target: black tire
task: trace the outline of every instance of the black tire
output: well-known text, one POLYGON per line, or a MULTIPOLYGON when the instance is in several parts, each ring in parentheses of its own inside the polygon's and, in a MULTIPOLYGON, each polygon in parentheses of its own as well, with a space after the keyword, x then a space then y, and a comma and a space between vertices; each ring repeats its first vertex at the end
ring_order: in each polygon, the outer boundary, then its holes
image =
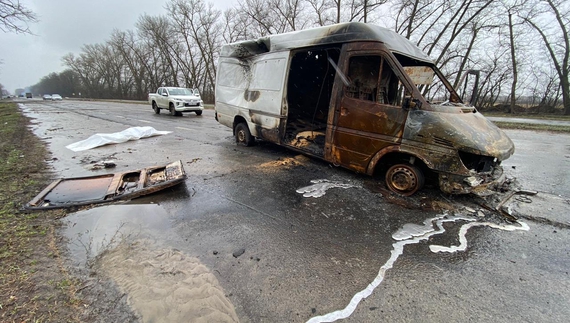
POLYGON ((236 143, 239 145, 247 146, 251 146, 253 143, 254 139, 251 134, 247 125, 247 124, 242 122, 235 126, 235 133, 236 143))
POLYGON ((155 104, 157 103, 153 101, 152 103, 152 107, 155 113, 156 114, 160 114, 160 108, 157 108, 159 107, 155 104))
POLYGON ((411 196, 423 187, 425 180, 424 174, 417 166, 408 164, 396 164, 389 168, 386 174, 385 178, 388 189, 397 194, 405 196, 411 196))
POLYGON ((173 104, 171 102, 169 105, 169 109, 170 113, 172 116, 176 116, 178 115, 173 104))
POLYGON ((199 111, 195 111, 196 115, 200 116, 200 114, 201 116, 203 111, 201 110, 197 110, 199 111))

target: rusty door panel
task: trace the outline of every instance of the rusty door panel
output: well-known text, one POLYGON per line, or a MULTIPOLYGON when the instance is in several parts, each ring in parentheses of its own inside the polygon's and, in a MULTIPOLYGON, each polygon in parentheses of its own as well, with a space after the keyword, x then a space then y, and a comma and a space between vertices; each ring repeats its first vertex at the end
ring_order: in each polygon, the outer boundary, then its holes
POLYGON ((180 160, 164 166, 154 166, 134 171, 85 177, 59 179, 50 184, 23 208, 30 210, 65 208, 94 204, 107 203, 118 200, 127 200, 152 193, 179 184, 187 178, 180 160))
POLYGON ((343 98, 333 137, 333 144, 332 153, 335 163, 349 168, 359 172, 365 172, 369 162, 376 152, 388 146, 398 144, 401 140, 402 135, 407 112, 403 109, 360 100, 351 98, 343 98))

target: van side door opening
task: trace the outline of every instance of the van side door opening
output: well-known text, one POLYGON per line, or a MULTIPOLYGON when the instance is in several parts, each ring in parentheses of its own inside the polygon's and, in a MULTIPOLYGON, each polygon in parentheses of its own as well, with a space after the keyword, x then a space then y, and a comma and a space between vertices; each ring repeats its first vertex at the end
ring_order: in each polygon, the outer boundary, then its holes
POLYGON ((333 86, 336 72, 329 59, 337 64, 340 54, 340 46, 303 49, 296 51, 292 54, 287 85, 287 101, 288 109, 287 124, 283 144, 305 151, 319 157, 324 157, 324 151, 327 123, 333 86))

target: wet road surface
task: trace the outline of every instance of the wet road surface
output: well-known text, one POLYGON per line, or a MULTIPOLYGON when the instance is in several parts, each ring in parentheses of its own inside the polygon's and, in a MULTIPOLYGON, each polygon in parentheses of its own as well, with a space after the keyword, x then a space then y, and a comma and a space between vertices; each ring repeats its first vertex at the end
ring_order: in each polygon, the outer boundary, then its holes
POLYGON ((205 110, 202 116, 189 114, 179 117, 153 113, 149 105, 74 101, 53 102, 27 101, 22 110, 35 120, 34 132, 48 143, 54 158, 50 163, 55 177, 85 176, 148 167, 181 159, 189 178, 183 185, 121 205, 102 207, 70 215, 65 220, 69 225, 65 233, 70 239, 71 266, 84 266, 91 260, 97 262, 93 266, 116 282, 119 288, 131 298, 134 310, 142 316, 142 321, 177 321, 177 317, 153 316, 167 305, 148 301, 170 295, 173 310, 226 322, 319 322, 347 316, 346 322, 390 321, 395 322, 514 322, 563 322, 570 314, 570 298, 569 215, 561 214, 568 206, 568 167, 569 155, 568 136, 522 131, 507 131, 517 146, 515 155, 505 163, 506 171, 520 180, 524 188, 539 190, 546 208, 532 209, 527 204, 512 207, 522 212, 524 225, 510 224, 482 209, 483 218, 461 207, 470 200, 440 195, 437 191, 419 194, 412 202, 391 203, 374 180, 263 142, 253 147, 236 147, 230 129, 215 123, 213 110, 205 110), (174 133, 75 153, 63 147, 93 134, 118 132, 132 126, 149 126, 174 133), (341 183, 346 187, 329 188, 322 197, 305 197, 296 191, 320 179, 341 183), (118 166, 114 169, 90 170, 92 162, 112 158, 118 166), (436 252, 438 246, 459 246, 465 234, 466 251, 436 252), (203 313, 191 306, 198 299, 210 300, 200 305, 203 313), (481 224, 464 233, 460 228, 471 223, 481 224), (398 255, 398 241, 399 237, 407 244, 398 255), (447 220, 438 228, 430 219, 447 220), (356 296, 367 290, 371 291, 361 300, 356 296), (434 196, 443 207, 433 207, 434 196), (508 225, 516 227, 514 231, 506 231, 508 225), (95 257, 106 250, 105 257, 95 257), (160 282, 161 288, 149 282, 160 282))

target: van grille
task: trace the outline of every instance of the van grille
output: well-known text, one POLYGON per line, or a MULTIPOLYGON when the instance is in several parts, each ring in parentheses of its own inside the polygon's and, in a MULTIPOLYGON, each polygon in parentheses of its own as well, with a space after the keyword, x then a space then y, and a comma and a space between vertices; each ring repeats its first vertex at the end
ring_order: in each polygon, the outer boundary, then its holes
POLYGON ((446 146, 451 147, 453 147, 453 145, 451 141, 438 137, 433 137, 434 142, 437 144, 446 146))

